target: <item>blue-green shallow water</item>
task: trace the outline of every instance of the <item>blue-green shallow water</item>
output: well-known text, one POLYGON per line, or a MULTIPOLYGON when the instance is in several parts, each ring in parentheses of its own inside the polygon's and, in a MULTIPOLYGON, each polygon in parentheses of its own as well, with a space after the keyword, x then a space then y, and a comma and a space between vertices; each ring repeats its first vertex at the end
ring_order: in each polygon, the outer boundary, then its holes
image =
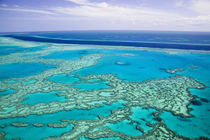
POLYGON ((78 81, 80 81, 80 79, 75 77, 72 75, 62 74, 58 74, 60 75, 54 75, 48 78, 48 80, 58 83, 70 84, 74 83, 78 81))
POLYGON ((0 46, 0 56, 7 55, 14 53, 24 53, 31 52, 40 51, 44 49, 45 48, 47 47, 43 46, 37 46, 28 48, 24 48, 19 46, 0 46))
POLYGON ((115 123, 107 123, 106 126, 107 127, 113 130, 114 131, 123 133, 129 135, 133 136, 137 136, 142 135, 142 131, 141 133, 140 131, 136 129, 136 126, 139 124, 133 123, 132 124, 130 120, 123 120, 123 121, 115 123))
POLYGON ((119 122, 113 123, 107 123, 103 126, 97 127, 96 130, 101 130, 109 128, 113 130, 114 131, 123 133, 129 135, 134 136, 138 136, 143 134, 142 132, 136 129, 137 126, 141 127, 145 133, 153 129, 152 128, 152 127, 147 126, 146 123, 148 123, 152 124, 157 123, 157 122, 152 114, 154 112, 158 112, 154 109, 145 109, 141 107, 132 107, 131 109, 132 115, 131 113, 130 117, 133 121, 137 121, 140 123, 138 124, 135 122, 131 122, 131 120, 124 120, 119 122))
POLYGON ((74 125, 69 125, 65 128, 51 128, 46 126, 40 127, 29 126, 25 127, 20 127, 8 126, 2 131, 5 131, 9 134, 6 134, 5 138, 9 140, 15 138, 21 138, 21 140, 38 140, 49 137, 56 136, 60 136, 64 133, 70 132, 72 130, 73 126, 74 125))
POLYGON ((197 96, 205 99, 207 99, 203 101, 199 98, 195 100, 200 101, 201 105, 200 106, 196 105, 192 105, 188 106, 194 110, 190 113, 196 117, 185 118, 183 118, 176 116, 175 116, 168 112, 164 112, 161 116, 161 117, 166 123, 169 128, 181 135, 192 138, 197 138, 200 136, 210 137, 210 123, 209 119, 210 115, 210 95, 209 97, 210 90, 209 88, 202 90, 190 89, 192 90, 190 90, 193 95, 197 95, 197 96))
POLYGON ((35 83, 37 81, 34 79, 26 81, 25 80, 24 85, 27 85, 35 83))
POLYGON ((11 89, 6 89, 8 90, 0 91, 0 98, 4 96, 11 95, 9 94, 15 93, 15 90, 11 89))
MULTIPOLYGON (((159 52, 146 51, 124 50, 105 50, 101 49, 103 50, 97 50, 100 52, 107 55, 100 59, 98 64, 93 66, 81 69, 79 71, 73 72, 73 74, 77 74, 81 76, 85 76, 91 74, 116 74, 121 78, 128 81, 140 81, 159 78, 164 78, 168 77, 172 75, 165 72, 166 69, 176 68, 177 67, 186 68, 191 65, 193 65, 200 64, 198 63, 202 60, 199 60, 201 55, 197 54, 193 54, 189 55, 182 53, 170 55, 172 54, 170 54, 159 52), (136 55, 134 56, 126 56, 123 54, 128 53, 136 55), (124 64, 119 64, 116 62, 121 62, 124 64)), ((205 59, 210 59, 210 55, 205 55, 207 56, 202 58, 205 59)))
MULTIPOLYGON (((62 51, 54 52, 48 55, 40 57, 42 58, 49 59, 66 59, 71 60, 78 59, 83 56, 89 54, 90 52, 86 50, 74 50, 68 51, 69 50, 65 51, 62 51)), ((97 52, 98 51, 92 50, 92 54, 93 52, 97 52)))
POLYGON ((153 128, 148 126, 146 124, 147 122, 151 124, 158 122, 154 120, 154 116, 151 114, 154 112, 158 112, 154 109, 145 109, 141 107, 132 107, 131 109, 132 115, 130 116, 132 120, 133 120, 137 121, 141 123, 140 126, 143 128, 144 132, 147 132, 153 128))
POLYGON ((110 82, 106 81, 101 81, 103 82, 91 83, 80 83, 73 86, 76 87, 80 89, 80 91, 88 91, 101 89, 108 88, 112 88, 108 85, 106 85, 110 82))
POLYGON ((37 93, 29 94, 24 98, 26 98, 22 103, 22 104, 26 104, 33 105, 39 103, 47 103, 55 101, 59 102, 63 102, 66 101, 65 97, 63 96, 58 96, 57 93, 61 93, 65 91, 51 91, 53 92, 45 93, 37 93))
MULTIPOLYGON (((162 78, 172 76, 175 74, 169 74, 164 71, 167 69, 176 68, 176 67, 185 69, 185 71, 177 73, 179 74, 192 77, 202 82, 207 86, 210 87, 210 55, 206 54, 191 54, 187 53, 169 54, 158 52, 134 51, 126 51, 127 53, 131 53, 137 56, 123 56, 118 54, 124 51, 119 51, 109 50, 111 55, 108 55, 100 60, 98 65, 82 69, 73 73, 78 75, 85 76, 89 74, 105 74, 112 73, 116 74, 121 78, 128 81, 140 81, 147 80, 153 78, 162 78), (192 64, 199 67, 196 69, 191 68, 192 64), (116 62, 123 62, 124 65, 115 64, 116 62)), ((210 129, 208 122, 209 122, 209 103, 202 103, 201 107, 193 105, 189 106, 195 110, 191 112, 195 117, 190 119, 195 123, 199 122, 198 126, 183 122, 178 119, 173 119, 173 121, 166 121, 171 119, 168 114, 166 117, 162 117, 163 119, 170 128, 179 134, 188 137, 197 138, 203 136, 210 137, 209 131, 210 129), (180 130, 176 124, 180 124, 178 123, 182 124, 182 129, 186 125, 185 131, 180 130), (191 131, 193 128, 195 132, 192 135, 191 131)), ((209 97, 210 92, 205 90, 198 90, 200 94, 194 91, 190 91, 193 95, 197 95, 199 97, 204 97, 210 100, 209 97)), ((171 116, 175 118, 177 117, 171 116)))
POLYGON ((122 100, 119 101, 110 105, 106 105, 89 110, 85 110, 75 109, 71 111, 61 111, 56 113, 50 114, 35 115, 31 115, 26 117, 19 117, 4 119, 0 119, 0 125, 6 125, 6 128, 1 128, 0 126, 0 131, 6 132, 7 133, 6 138, 12 138, 17 137, 17 136, 22 138, 27 139, 32 135, 34 135, 34 139, 38 139, 43 136, 44 137, 48 137, 53 135, 59 135, 72 129, 72 125, 66 128, 50 128, 46 127, 47 123, 52 123, 61 122, 62 119, 77 120, 94 120, 98 119, 98 115, 104 116, 105 117, 111 115, 111 111, 126 107, 122 104, 126 102, 122 100), (20 128, 12 126, 10 124, 15 122, 19 122, 28 123, 31 125, 29 126, 20 128), (41 130, 40 128, 31 126, 35 123, 43 123, 45 126, 43 130, 43 134, 39 136, 38 134, 41 130), (26 133, 30 133, 31 135, 30 135, 26 133), (21 133, 16 133, 16 132, 20 132, 21 133), (22 133, 24 132, 25 134, 22 133))
POLYGON ((190 89, 190 92, 198 97, 197 101, 198 101, 202 104, 200 105, 192 105, 188 106, 194 110, 190 112, 190 113, 196 117, 188 118, 182 118, 175 116, 168 112, 164 112, 161 116, 161 117, 166 123, 169 128, 181 135, 192 138, 197 138, 201 136, 210 137, 210 123, 209 119, 210 115, 210 88, 209 90, 210 84, 210 55, 201 54, 203 55, 190 54, 186 55, 191 58, 194 63, 194 64, 199 67, 197 69, 187 68, 186 71, 180 72, 179 73, 179 74, 189 76, 194 78, 200 81, 205 84, 208 88, 202 90, 190 89), (203 101, 199 98, 203 98, 208 101, 205 102, 203 101))
MULTIPOLYGON (((117 74, 121 78, 128 81, 140 81, 147 80, 155 78, 164 78, 169 77, 174 75, 165 72, 166 69, 176 68, 176 67, 180 68, 184 68, 186 70, 183 72, 179 72, 179 74, 189 76, 194 78, 204 83, 205 85, 210 86, 210 55, 206 54, 194 54, 184 53, 170 54, 159 52, 154 52, 127 50, 109 50, 97 49, 97 53, 107 54, 108 55, 99 60, 99 64, 74 72, 74 74, 77 74, 81 76, 85 76, 91 74, 110 74, 108 73, 117 74), (136 56, 129 56, 121 55, 124 53, 130 53, 136 56), (190 67, 192 65, 198 66, 198 68, 194 69, 190 67), (117 62, 122 62, 122 65, 115 63, 117 62)), ((209 121, 208 119, 204 119, 199 116, 198 110, 203 110, 200 114, 206 114, 203 108, 207 108, 208 104, 203 103, 200 107, 194 106, 190 106, 195 110, 191 113, 197 117, 193 118, 194 122, 199 122, 201 121, 200 125, 204 130, 206 134, 209 130, 209 125, 201 125, 209 121)), ((188 132, 187 134, 187 129, 184 131, 177 129, 176 125, 169 125, 169 128, 184 136, 191 137, 198 137, 203 136, 199 131, 203 130, 198 127, 193 127, 197 131, 190 136, 191 125, 185 124, 189 126, 188 132)), ((87 50, 86 54, 96 53, 96 51, 91 50, 87 50)), ((180 122, 180 119, 175 119, 173 124, 184 123, 180 122)), ((197 95, 200 96, 205 95, 209 97, 209 92, 203 94, 197 95)), ((166 116, 168 117, 163 117, 163 120, 170 120, 170 117, 166 116)), ((209 133, 204 135, 205 136, 209 137, 209 133)), ((169 121, 166 121, 167 126, 169 121)), ((192 94, 196 94, 193 91, 192 94)), ((81 56, 79 54, 78 58, 81 56)))
POLYGON ((11 63, 13 64, 8 64, 0 65, 0 80, 3 80, 11 78, 18 78, 34 75, 38 74, 45 70, 52 68, 54 68, 56 67, 52 65, 48 65, 41 63, 11 63))

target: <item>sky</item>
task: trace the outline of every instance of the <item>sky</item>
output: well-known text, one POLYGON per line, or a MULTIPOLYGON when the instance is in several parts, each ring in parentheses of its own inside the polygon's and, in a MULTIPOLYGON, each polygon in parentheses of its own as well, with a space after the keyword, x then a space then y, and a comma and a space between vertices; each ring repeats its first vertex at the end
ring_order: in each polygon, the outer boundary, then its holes
POLYGON ((0 0, 0 32, 15 32, 38 31, 55 31, 78 30, 151 30, 174 31, 199 31, 210 32, 210 0, 0 0))

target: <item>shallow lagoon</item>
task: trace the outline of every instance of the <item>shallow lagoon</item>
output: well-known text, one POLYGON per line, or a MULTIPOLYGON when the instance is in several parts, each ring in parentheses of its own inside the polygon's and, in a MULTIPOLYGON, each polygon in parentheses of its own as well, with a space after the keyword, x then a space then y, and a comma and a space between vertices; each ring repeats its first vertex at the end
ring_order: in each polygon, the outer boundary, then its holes
POLYGON ((80 83, 73 86, 76 87, 80 89, 80 91, 86 91, 97 90, 101 89, 110 88, 110 86, 106 84, 110 83, 107 81, 101 81, 103 82, 91 83, 80 83))
POLYGON ((190 90, 192 93, 193 94, 204 99, 206 99, 205 102, 198 98, 199 99, 195 99, 201 103, 201 105, 190 105, 189 107, 194 109, 190 112, 190 113, 196 117, 182 118, 178 116, 175 116, 168 112, 164 112, 161 116, 161 117, 165 122, 169 128, 181 135, 192 138, 199 138, 197 137, 202 136, 208 137, 210 136, 209 132, 210 124, 209 120, 210 112, 209 108, 210 104, 210 98, 208 94, 210 93, 209 91, 210 91, 208 87, 207 89, 203 90, 196 90, 194 89, 190 90))
POLYGON ((15 90, 11 89, 6 89, 8 90, 0 91, 0 98, 4 96, 5 96, 15 93, 15 90))
POLYGON ((11 78, 20 78, 24 77, 38 74, 45 70, 52 68, 54 68, 56 67, 52 65, 48 65, 41 63, 11 63, 13 64, 8 64, 0 65, 0 80, 3 80, 11 78))
POLYGON ((158 112, 154 109, 144 109, 141 107, 133 107, 132 109, 131 107, 132 116, 131 114, 131 119, 137 121, 141 123, 140 126, 143 128, 144 132, 147 132, 151 130, 153 128, 148 126, 145 124, 148 123, 152 124, 157 122, 156 120, 155 122, 154 116, 151 114, 154 112, 158 112))
MULTIPOLYGON (((89 54, 89 51, 85 50, 72 50, 70 51, 66 50, 68 51, 63 51, 53 52, 50 54, 42 57, 40 58, 51 59, 65 59, 69 60, 78 59, 83 56, 89 54)), ((93 51, 95 52, 94 49, 93 51)))
POLYGON ((48 80, 58 83, 70 84, 74 83, 78 81, 80 81, 80 79, 75 77, 72 75, 62 74, 58 74, 60 75, 53 75, 53 76, 48 78, 48 80))
POLYGON ((9 133, 4 137, 7 139, 22 138, 20 139, 27 140, 36 140, 46 138, 52 136, 59 136, 63 134, 64 133, 71 131, 73 127, 73 125, 69 125, 65 128, 51 128, 47 126, 39 127, 29 126, 25 127, 21 127, 7 126, 8 127, 4 128, 4 132, 5 131, 9 133))
POLYGON ((193 59, 198 59, 196 58, 200 56, 194 55, 176 54, 171 55, 166 53, 158 52, 137 51, 131 50, 107 50, 105 51, 101 50, 101 52, 105 52, 106 56, 99 60, 99 64, 95 65, 94 66, 85 68, 75 72, 73 73, 78 75, 85 76, 91 74, 110 74, 108 73, 116 74, 121 78, 125 80, 132 81, 140 81, 152 79, 157 78, 162 78, 171 76, 172 75, 165 72, 166 69, 170 69, 178 67, 185 68, 196 63, 191 61, 191 57, 196 57, 193 59), (172 62, 174 63, 169 63, 172 62))
POLYGON ((57 102, 55 101, 59 102, 63 102, 66 101, 65 97, 63 96, 58 96, 57 93, 61 93, 65 91, 52 91, 54 92, 44 93, 37 93, 29 94, 24 98, 26 98, 22 103, 22 104, 26 104, 33 105, 39 103, 45 103, 54 102, 52 101, 57 102))
POLYGON ((44 49, 45 48, 47 47, 41 46, 32 47, 28 48, 24 48, 19 46, 0 46, 0 56, 8 55, 14 53, 24 53, 31 52, 40 51, 44 49))
POLYGON ((133 136, 137 136, 142 135, 142 131, 141 133, 140 131, 136 129, 136 126, 139 124, 134 123, 130 123, 132 122, 128 120, 124 120, 122 121, 117 123, 111 124, 113 123, 107 123, 106 126, 107 127, 113 130, 114 131, 120 132, 125 134, 133 136))
POLYGON ((83 110, 75 109, 71 111, 61 111, 56 113, 50 114, 36 115, 32 115, 25 117, 20 117, 4 119, 0 119, 0 126, 5 126, 7 127, 3 128, 0 127, 0 131, 7 132, 6 138, 10 139, 11 138, 21 137, 21 138, 25 139, 29 139, 33 133, 35 139, 45 138, 51 136, 56 136, 60 135, 65 132, 69 132, 73 127, 73 125, 70 125, 65 128, 51 128, 47 127, 48 122, 49 123, 56 123, 61 122, 61 120, 69 119, 70 120, 95 120, 99 119, 97 115, 100 115, 104 117, 111 115, 111 111, 114 110, 124 108, 123 103, 126 103, 123 101, 119 101, 119 102, 111 104, 112 105, 106 105, 89 110, 83 110), (30 125, 26 127, 19 127, 11 126, 12 122, 13 124, 15 122, 29 123, 28 124, 30 125), (44 127, 38 128, 40 127, 31 126, 35 123, 40 123, 44 124, 44 127), (42 133, 39 135, 40 131, 42 133), (18 132, 20 133, 15 133, 18 132), (30 133, 31 135, 28 134, 30 133))

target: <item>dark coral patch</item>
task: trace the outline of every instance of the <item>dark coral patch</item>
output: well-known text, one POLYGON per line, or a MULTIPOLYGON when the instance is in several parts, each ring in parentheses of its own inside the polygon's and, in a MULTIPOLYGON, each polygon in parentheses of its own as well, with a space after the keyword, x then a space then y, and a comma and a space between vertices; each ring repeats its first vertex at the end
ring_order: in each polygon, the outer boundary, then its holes
POLYGON ((193 100, 191 103, 194 105, 199 106, 203 104, 201 102, 197 100, 193 100))
POLYGON ((178 117, 176 118, 178 119, 185 122, 189 122, 192 121, 188 118, 178 117))
POLYGON ((153 118, 153 120, 160 122, 162 119, 160 117, 157 117, 153 118))
POLYGON ((201 101, 204 102, 208 103, 210 101, 208 99, 204 98, 200 98, 201 101))

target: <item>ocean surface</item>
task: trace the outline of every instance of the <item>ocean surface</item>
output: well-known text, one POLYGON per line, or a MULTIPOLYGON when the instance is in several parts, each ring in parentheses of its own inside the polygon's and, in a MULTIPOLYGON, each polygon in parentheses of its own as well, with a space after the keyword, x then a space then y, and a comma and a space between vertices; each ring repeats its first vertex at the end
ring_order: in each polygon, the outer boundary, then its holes
POLYGON ((76 139, 85 140, 94 139, 98 140, 121 139, 140 139, 160 137, 164 139, 177 138, 183 139, 210 138, 210 33, 194 32, 168 32, 146 31, 67 31, 65 32, 41 32, 19 33, 5 33, 0 34, 0 139, 11 139, 18 138, 26 140, 35 140, 48 138, 53 139, 76 139), (184 77, 188 77, 188 81, 173 81, 173 88, 169 87, 170 86, 170 80, 174 80, 177 76, 184 77), (165 85, 152 84, 154 81, 164 80, 169 83, 165 85), (148 97, 148 101, 138 98, 141 93, 148 97), (179 95, 176 99, 169 96, 170 93, 179 95), (194 84, 187 85, 189 81, 194 81, 194 84), (195 85, 199 83, 202 88, 199 88, 195 85), (145 89, 146 85, 151 87, 145 89))

